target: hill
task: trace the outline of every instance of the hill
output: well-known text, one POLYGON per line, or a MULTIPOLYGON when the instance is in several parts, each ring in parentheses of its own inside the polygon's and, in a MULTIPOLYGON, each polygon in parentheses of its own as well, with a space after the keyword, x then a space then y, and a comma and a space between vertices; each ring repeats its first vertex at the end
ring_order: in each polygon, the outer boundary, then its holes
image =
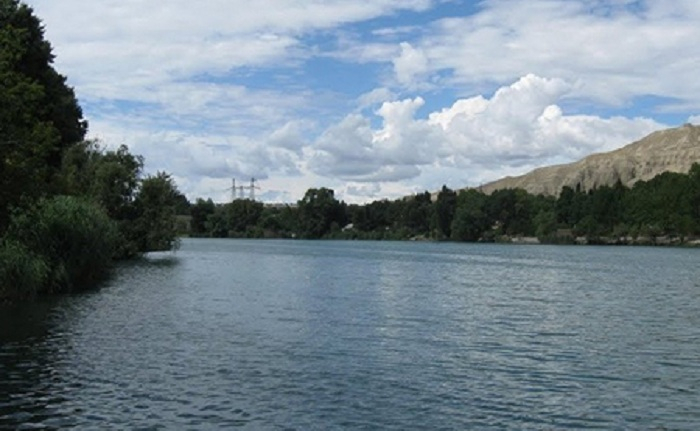
POLYGON ((580 184, 582 190, 589 190, 601 185, 611 185, 620 180, 625 186, 631 186, 638 181, 646 181, 664 172, 687 173, 694 162, 700 163, 700 127, 687 124, 680 127, 655 132, 640 140, 613 151, 605 153, 594 154, 574 163, 539 168, 529 173, 514 177, 507 177, 481 186, 481 190, 488 194, 500 189, 521 188, 531 193, 557 196, 564 185, 575 188, 580 184))

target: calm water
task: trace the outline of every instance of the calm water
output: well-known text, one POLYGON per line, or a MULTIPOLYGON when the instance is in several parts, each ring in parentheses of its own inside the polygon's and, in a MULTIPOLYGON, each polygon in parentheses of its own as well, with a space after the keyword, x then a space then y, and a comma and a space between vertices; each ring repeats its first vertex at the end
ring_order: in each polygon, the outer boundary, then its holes
POLYGON ((0 428, 53 429, 226 429, 234 427, 256 430, 407 429, 454 430, 523 429, 700 429, 700 249, 516 246, 417 243, 185 240, 179 253, 153 256, 148 261, 121 266, 107 285, 97 291, 13 308, 0 308, 0 428))

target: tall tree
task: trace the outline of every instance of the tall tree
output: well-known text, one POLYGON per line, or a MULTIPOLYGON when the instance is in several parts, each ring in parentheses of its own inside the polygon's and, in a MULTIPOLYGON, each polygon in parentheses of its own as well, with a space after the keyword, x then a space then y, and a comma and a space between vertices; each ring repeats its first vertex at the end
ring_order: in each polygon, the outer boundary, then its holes
POLYGON ((209 217, 215 213, 216 207, 214 203, 211 199, 205 200, 198 198, 192 206, 190 210, 191 215, 190 226, 190 231, 193 236, 206 236, 208 232, 207 222, 209 217))
POLYGON ((455 213, 457 202, 457 193, 444 185, 438 194, 435 203, 434 222, 439 238, 450 238, 451 234, 451 227, 455 213))
POLYGON ((423 235, 429 234, 430 227, 430 223, 432 216, 433 207, 430 193, 426 191, 405 200, 402 210, 401 219, 402 225, 408 232, 410 236, 423 235))
POLYGON ((489 229, 489 221, 486 208, 487 206, 488 197, 480 191, 473 189, 469 189, 460 192, 457 198, 457 202, 456 211, 451 228, 451 233, 452 239, 460 241, 476 241, 480 239, 485 231, 489 229))
POLYGON ((298 203, 300 229, 301 236, 308 238, 320 238, 330 233, 333 226, 342 226, 345 221, 345 216, 344 205, 335 198, 333 190, 325 188, 316 189, 312 188, 307 191, 302 199, 298 203))
POLYGON ((147 177, 141 181, 138 193, 134 201, 135 212, 137 216, 133 223, 133 228, 137 235, 135 239, 138 241, 138 251, 142 252, 171 250, 178 245, 177 232, 175 221, 175 213, 176 197, 178 192, 173 180, 169 175, 159 171, 156 175, 147 177))
POLYGON ((84 138, 87 126, 73 91, 66 83, 66 78, 58 73, 52 66, 54 58, 50 44, 44 38, 44 30, 39 19, 35 17, 31 8, 14 0, 0 0, 0 231, 5 229, 8 218, 8 208, 33 201, 39 196, 56 192, 55 177, 60 167, 63 151, 84 138))

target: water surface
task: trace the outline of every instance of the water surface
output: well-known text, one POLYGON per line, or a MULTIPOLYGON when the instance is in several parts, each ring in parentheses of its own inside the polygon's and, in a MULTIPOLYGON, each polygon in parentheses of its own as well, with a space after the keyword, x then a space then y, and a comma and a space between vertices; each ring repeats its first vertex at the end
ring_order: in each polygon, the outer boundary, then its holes
POLYGON ((262 241, 189 239, 178 253, 154 255, 145 261, 121 265, 110 282, 95 291, 0 310, 0 429, 189 429, 226 428, 298 430, 357 429, 700 429, 700 249, 518 246, 436 243, 262 241))

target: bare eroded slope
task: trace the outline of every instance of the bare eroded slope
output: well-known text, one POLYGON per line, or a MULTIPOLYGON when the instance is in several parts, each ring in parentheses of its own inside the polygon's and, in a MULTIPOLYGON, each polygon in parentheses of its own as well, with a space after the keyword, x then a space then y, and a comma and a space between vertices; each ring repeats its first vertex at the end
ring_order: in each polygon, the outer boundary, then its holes
POLYGON ((623 184, 630 186, 641 180, 646 181, 664 172, 672 172, 687 173, 693 163, 700 163, 700 126, 685 125, 681 127, 655 132, 642 139, 617 150, 606 153, 594 154, 574 163, 540 168, 521 176, 505 178, 480 186, 485 193, 491 193, 495 190, 509 188, 522 188, 533 194, 558 195, 564 185, 574 188, 579 184, 584 191, 603 185, 612 185, 619 179, 623 184))

